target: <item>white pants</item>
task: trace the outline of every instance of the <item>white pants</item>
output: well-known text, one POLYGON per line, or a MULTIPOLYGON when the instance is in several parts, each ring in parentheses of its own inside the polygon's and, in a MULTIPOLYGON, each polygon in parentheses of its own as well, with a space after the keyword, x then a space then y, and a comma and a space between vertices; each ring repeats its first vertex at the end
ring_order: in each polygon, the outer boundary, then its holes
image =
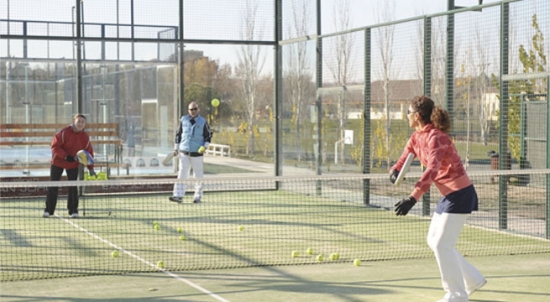
POLYGON ((440 272, 442 285, 443 289, 447 292, 445 296, 446 301, 468 301, 468 297, 466 289, 471 289, 483 282, 484 278, 480 272, 463 257, 455 247, 462 229, 467 219, 470 214, 456 214, 444 213, 440 214, 434 213, 432 218, 427 237, 427 243, 434 253, 440 272))
MULTIPOLYGON (((178 179, 188 179, 191 168, 192 168, 194 177, 196 179, 203 179, 203 156, 193 157, 186 155, 181 152, 178 152, 179 164, 178 179)), ((173 196, 180 197, 184 197, 186 190, 186 184, 181 182, 175 182, 173 190, 173 196)), ((203 193, 202 186, 202 182, 196 182, 195 185, 194 199, 201 198, 203 193)))

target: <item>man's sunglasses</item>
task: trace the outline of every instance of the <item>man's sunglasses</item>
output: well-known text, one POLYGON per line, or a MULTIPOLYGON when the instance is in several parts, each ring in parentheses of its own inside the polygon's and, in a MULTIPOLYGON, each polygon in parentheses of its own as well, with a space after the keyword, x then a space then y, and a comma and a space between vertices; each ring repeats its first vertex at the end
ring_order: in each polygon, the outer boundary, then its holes
POLYGON ((195 111, 199 108, 196 107, 194 108, 189 108, 187 109, 191 111, 195 111))

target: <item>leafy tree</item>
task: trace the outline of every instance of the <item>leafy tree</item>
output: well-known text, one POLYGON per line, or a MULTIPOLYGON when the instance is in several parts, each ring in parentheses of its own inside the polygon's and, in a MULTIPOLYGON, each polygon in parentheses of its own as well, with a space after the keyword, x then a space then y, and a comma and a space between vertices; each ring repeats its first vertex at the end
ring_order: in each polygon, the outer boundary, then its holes
MULTIPOLYGON (((508 86, 510 97, 508 103, 508 130, 510 135, 509 140, 509 146, 512 157, 519 161, 521 160, 521 139, 520 135, 522 118, 521 115, 521 99, 520 94, 536 94, 545 92, 546 83, 546 79, 527 79, 510 82, 508 86)), ((532 26, 535 32, 531 40, 531 48, 527 49, 522 43, 519 47, 519 60, 523 66, 523 72, 524 74, 545 72, 547 61, 544 48, 544 36, 539 27, 536 13, 532 18, 532 26)), ((500 84, 496 76, 493 73, 492 80, 495 85, 500 89, 500 84)))

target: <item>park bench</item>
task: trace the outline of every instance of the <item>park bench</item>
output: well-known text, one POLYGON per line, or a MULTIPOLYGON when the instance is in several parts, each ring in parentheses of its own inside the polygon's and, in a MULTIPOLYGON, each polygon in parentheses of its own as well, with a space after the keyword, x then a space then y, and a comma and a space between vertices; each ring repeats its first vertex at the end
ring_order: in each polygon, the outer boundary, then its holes
MULTIPOLYGON (((67 126, 67 124, 0 124, 0 148, 23 146, 33 147, 34 146, 50 146, 54 135, 60 130, 67 126)), ((105 168, 109 176, 112 168, 116 168, 119 174, 121 168, 125 169, 128 176, 130 165, 122 162, 122 141, 119 137, 119 128, 117 123, 86 123, 86 131, 90 137, 91 142, 95 152, 97 153, 102 150, 101 146, 113 146, 114 150, 112 160, 110 160, 106 154, 103 160, 96 160, 94 166, 100 168, 105 168)), ((16 163, 4 163, 0 164, 0 169, 11 170, 50 169, 50 163, 43 163, 23 162, 19 161, 16 163)))
POLYGON ((207 154, 215 156, 225 156, 230 157, 231 151, 231 146, 227 145, 210 143, 205 153, 207 154))

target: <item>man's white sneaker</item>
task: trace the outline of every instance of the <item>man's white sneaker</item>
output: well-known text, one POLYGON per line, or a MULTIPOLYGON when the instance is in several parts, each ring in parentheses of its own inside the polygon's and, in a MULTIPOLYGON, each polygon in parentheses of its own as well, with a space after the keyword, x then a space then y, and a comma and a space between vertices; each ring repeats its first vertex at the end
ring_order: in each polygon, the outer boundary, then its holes
POLYGON ((484 278, 479 284, 470 289, 466 289, 468 296, 472 295, 473 293, 483 287, 487 282, 486 278, 485 280, 484 278))
POLYGON ((77 213, 73 213, 69 216, 72 218, 78 218, 79 216, 79 214, 77 213))
POLYGON ((50 217, 50 213, 46 211, 44 212, 42 217, 45 218, 49 218, 50 217))
POLYGON ((182 197, 172 196, 173 197, 169 197, 169 200, 173 202, 181 203, 182 201, 182 197))

